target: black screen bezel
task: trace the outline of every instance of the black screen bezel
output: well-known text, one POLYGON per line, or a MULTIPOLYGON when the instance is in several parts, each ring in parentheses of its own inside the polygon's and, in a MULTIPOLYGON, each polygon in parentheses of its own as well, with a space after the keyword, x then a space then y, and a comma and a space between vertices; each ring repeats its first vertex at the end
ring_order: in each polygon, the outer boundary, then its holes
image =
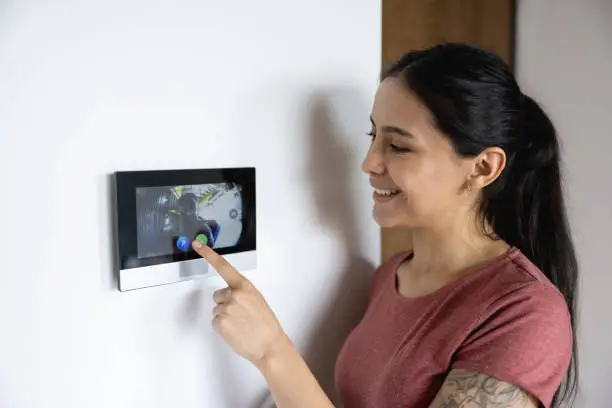
POLYGON ((243 228, 237 245, 223 248, 215 248, 216 252, 222 255, 255 250, 256 246, 256 211, 255 188, 255 168, 251 167, 239 168, 166 170, 126 171, 115 172, 116 206, 116 227, 118 243, 118 256, 117 263, 120 270, 178 262, 201 258, 193 249, 179 254, 172 254, 143 258, 138 258, 136 195, 136 188, 147 187, 224 183, 233 182, 242 186, 241 194, 242 202, 242 216, 243 228))

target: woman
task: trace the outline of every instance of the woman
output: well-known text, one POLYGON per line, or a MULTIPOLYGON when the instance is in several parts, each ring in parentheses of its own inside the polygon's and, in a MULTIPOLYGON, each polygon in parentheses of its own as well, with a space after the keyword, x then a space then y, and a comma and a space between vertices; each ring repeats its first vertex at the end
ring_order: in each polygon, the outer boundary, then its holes
MULTIPOLYGON (((405 55, 384 73, 374 101, 371 117, 371 146, 362 166, 374 189, 374 218, 383 227, 406 226, 413 232, 413 250, 393 257, 378 268, 372 284, 367 312, 345 343, 336 365, 336 382, 346 408, 549 407, 573 400, 577 379, 575 349, 575 296, 577 265, 565 213, 559 169, 559 149, 553 125, 537 103, 522 93, 506 64, 495 55, 461 44, 447 44, 405 55)), ((237 353, 253 362, 262 371, 279 408, 319 408, 332 406, 255 287, 208 248, 196 248, 228 282, 228 288, 215 292, 214 326, 237 353)))

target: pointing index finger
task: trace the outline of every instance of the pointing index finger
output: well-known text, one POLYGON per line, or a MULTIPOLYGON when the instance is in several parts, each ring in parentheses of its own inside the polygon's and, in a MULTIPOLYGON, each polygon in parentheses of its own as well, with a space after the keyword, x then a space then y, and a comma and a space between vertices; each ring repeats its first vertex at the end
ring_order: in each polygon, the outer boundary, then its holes
POLYGON ((194 241, 192 245, 193 249, 208 262, 231 288, 237 288, 243 285, 247 280, 243 275, 238 272, 235 268, 220 255, 212 249, 198 241, 194 241))

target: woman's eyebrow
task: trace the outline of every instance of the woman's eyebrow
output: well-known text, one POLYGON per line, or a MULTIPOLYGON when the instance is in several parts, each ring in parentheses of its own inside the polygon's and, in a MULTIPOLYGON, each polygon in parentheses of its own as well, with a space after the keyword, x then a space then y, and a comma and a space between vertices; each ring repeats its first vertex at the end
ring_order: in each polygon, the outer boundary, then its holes
MULTIPOLYGON (((381 130, 384 133, 391 133, 407 137, 414 137, 411 133, 399 127, 395 126, 383 126, 381 130)), ((375 123, 372 117, 370 115, 370 120, 373 126, 375 126, 375 123)))

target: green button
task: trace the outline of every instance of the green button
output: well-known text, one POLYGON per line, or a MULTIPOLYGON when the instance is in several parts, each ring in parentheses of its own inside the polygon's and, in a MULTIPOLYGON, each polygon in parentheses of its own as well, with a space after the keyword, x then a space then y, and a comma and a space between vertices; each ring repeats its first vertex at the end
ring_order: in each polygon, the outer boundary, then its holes
POLYGON ((209 244, 208 243, 208 239, 206 235, 204 234, 200 234, 194 239, 201 242, 205 245, 209 244))

